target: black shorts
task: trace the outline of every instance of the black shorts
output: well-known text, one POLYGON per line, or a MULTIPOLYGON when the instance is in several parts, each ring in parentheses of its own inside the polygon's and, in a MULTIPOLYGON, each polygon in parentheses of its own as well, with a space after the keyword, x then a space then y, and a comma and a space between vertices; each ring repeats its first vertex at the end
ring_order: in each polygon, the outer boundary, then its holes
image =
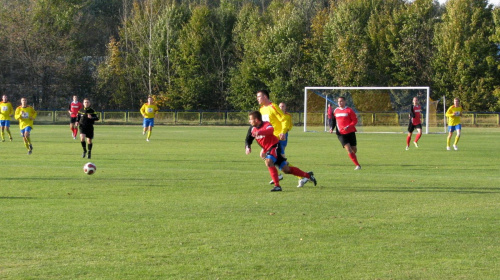
POLYGON ((70 117, 70 123, 73 123, 71 124, 76 123, 79 121, 77 121, 77 117, 70 117))
POLYGON ((422 125, 421 124, 413 125, 411 122, 408 127, 408 131, 409 133, 413 133, 413 131, 417 128, 418 128, 422 129, 422 125))
POLYGON ((80 125, 80 134, 85 134, 85 137, 91 139, 93 139, 94 135, 94 127, 92 126, 84 126, 80 125))
POLYGON ((343 148, 346 144, 350 144, 351 147, 355 147, 357 144, 357 142, 355 132, 353 132, 346 134, 342 134, 338 135, 338 138, 343 148))

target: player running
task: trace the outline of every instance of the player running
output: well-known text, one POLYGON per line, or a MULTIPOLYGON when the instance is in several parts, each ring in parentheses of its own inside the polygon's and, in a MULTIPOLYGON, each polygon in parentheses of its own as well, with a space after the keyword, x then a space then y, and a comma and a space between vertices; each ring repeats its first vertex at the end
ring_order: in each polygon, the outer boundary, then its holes
POLYGON ((418 147, 418 141, 422 135, 421 113, 421 107, 420 105, 417 97, 414 97, 412 103, 410 110, 409 119, 408 133, 407 137, 406 142, 407 143, 406 150, 409 150, 409 147, 413 131, 417 128, 417 135, 414 142, 415 147, 419 148, 418 147))
POLYGON ((69 107, 68 112, 70 115, 70 129, 72 132, 72 136, 75 140, 78 133, 78 122, 77 120, 78 116, 78 112, 83 108, 83 104, 78 101, 78 97, 75 95, 73 96, 73 100, 70 104, 69 107))
MULTIPOLYGON (((269 92, 266 90, 261 90, 256 93, 258 103, 261 105, 259 110, 262 115, 262 120, 270 122, 274 129, 274 135, 281 141, 286 141, 286 134, 290 125, 290 120, 286 118, 286 116, 280 108, 270 101, 269 96, 269 92)), ((283 179, 283 175, 279 174, 278 178, 281 180, 283 179)), ((285 157, 284 150, 283 151, 283 157, 285 157)), ((261 152, 261 156, 262 158, 263 149, 261 152)), ((270 182, 271 185, 275 182, 270 182)))
POLYGON ((152 97, 148 97, 148 102, 143 105, 140 110, 141 113, 144 118, 143 123, 143 135, 147 133, 147 137, 146 141, 150 142, 150 138, 152 133, 152 129, 154 126, 154 119, 157 114, 159 110, 159 108, 153 103, 153 99, 152 97))
POLYGON ((453 146, 454 150, 458 150, 458 146, 457 145, 460 139, 461 133, 461 125, 462 107, 461 107, 459 98, 454 98, 454 105, 450 106, 446 113, 446 117, 448 118, 448 129, 449 133, 447 139, 447 150, 451 150, 450 148, 450 144, 453 133, 455 131, 457 132, 453 146))
POLYGON ((2 97, 2 101, 0 103, 0 115, 1 137, 3 143, 5 140, 4 131, 7 131, 10 141, 12 141, 12 136, 10 130, 10 121, 12 116, 14 116, 14 110, 11 103, 8 100, 7 95, 3 95, 2 97))
POLYGON ((15 114, 15 119, 19 121, 19 124, 25 147, 28 149, 28 155, 31 155, 33 148, 30 137, 30 133, 33 128, 33 122, 37 116, 37 112, 32 107, 27 104, 27 100, 24 96, 21 100, 21 106, 17 107, 15 114))
POLYGON ((336 128, 336 133, 340 142, 347 152, 350 158, 355 165, 355 170, 360 170, 361 168, 360 164, 358 163, 356 154, 357 150, 357 142, 355 132, 357 131, 355 127, 357 123, 357 117, 355 113, 351 108, 346 106, 345 97, 339 97, 337 101, 338 101, 338 107, 334 110, 333 115, 332 124, 330 128, 330 133, 333 133, 333 129, 336 128))
POLYGON ((85 98, 83 102, 84 107, 82 112, 78 114, 78 119, 80 130, 80 136, 81 144, 83 151, 82 158, 85 158, 88 152, 88 159, 90 159, 93 146, 93 142, 92 141, 94 137, 94 122, 100 120, 95 112, 95 110, 90 107, 90 99, 85 98), (88 151, 86 145, 85 139, 87 141, 88 151))
POLYGON ((245 147, 247 155, 251 153, 251 145, 254 139, 256 140, 258 144, 262 147, 261 158, 264 159, 266 165, 275 184, 274 188, 270 190, 273 192, 278 191, 283 191, 279 183, 277 166, 286 174, 294 174, 292 175, 308 178, 316 187, 317 182, 312 171, 307 173, 296 167, 289 166, 287 161, 281 152, 281 145, 279 144, 279 140, 274 134, 274 129, 270 122, 264 121, 262 119, 262 115, 259 111, 254 111, 249 114, 249 122, 251 126, 248 131, 245 141, 245 147))

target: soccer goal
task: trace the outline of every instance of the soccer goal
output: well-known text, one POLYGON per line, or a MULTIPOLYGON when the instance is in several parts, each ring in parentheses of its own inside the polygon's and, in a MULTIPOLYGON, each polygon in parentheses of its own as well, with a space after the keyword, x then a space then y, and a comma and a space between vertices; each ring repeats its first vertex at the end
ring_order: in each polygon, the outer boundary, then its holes
POLYGON ((356 113, 358 117, 357 130, 361 132, 398 133, 402 133, 407 131, 409 120, 409 114, 413 97, 418 97, 422 110, 422 121, 423 133, 442 133, 444 124, 443 120, 444 116, 438 115, 437 111, 439 100, 432 100, 430 97, 430 87, 419 87, 305 87, 304 92, 304 131, 325 131, 329 130, 327 118, 327 110, 329 103, 333 109, 337 107, 337 98, 341 96, 345 97, 347 106, 351 107, 356 113))

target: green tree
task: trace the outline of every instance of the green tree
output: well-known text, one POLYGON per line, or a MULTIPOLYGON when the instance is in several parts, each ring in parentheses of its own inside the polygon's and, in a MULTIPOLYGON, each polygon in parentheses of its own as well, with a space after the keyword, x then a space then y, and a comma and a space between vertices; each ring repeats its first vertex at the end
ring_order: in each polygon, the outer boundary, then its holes
POLYGON ((331 10, 329 20, 326 24, 325 29, 325 39, 326 43, 329 47, 328 52, 328 62, 325 66, 324 70, 333 78, 332 85, 351 86, 372 85, 371 78, 369 74, 370 67, 369 63, 370 57, 370 45, 367 33, 367 23, 371 14, 371 3, 376 1, 353 0, 349 1, 341 2, 331 10))
POLYGON ((126 104, 129 104, 128 95, 128 88, 125 81, 126 77, 124 68, 123 57, 120 52, 119 43, 112 37, 108 46, 108 52, 105 61, 99 65, 98 69, 97 94, 95 102, 101 104, 100 109, 126 109, 126 104))
POLYGON ((229 66, 231 62, 231 33, 234 23, 234 15, 230 6, 222 6, 214 11, 203 5, 193 7, 191 16, 180 32, 178 43, 172 53, 175 62, 174 67, 176 74, 175 85, 178 90, 170 93, 172 101, 176 107, 190 110, 197 109, 217 109, 226 108, 225 88, 226 84, 225 79, 229 72, 229 66))
POLYGON ((390 73, 391 77, 390 84, 404 86, 431 85, 432 79, 432 68, 430 63, 433 51, 432 42, 435 20, 438 10, 433 0, 417 0, 412 3, 404 5, 401 9, 395 10, 392 17, 389 17, 390 21, 387 37, 387 44, 390 51, 391 55, 386 61, 390 62, 395 68, 390 73))
POLYGON ((270 90, 272 99, 277 102, 287 102, 291 109, 296 108, 301 100, 303 83, 300 79, 300 65, 302 54, 301 50, 307 26, 303 14, 293 3, 287 1, 275 0, 270 5, 264 14, 260 14, 258 8, 253 5, 246 5, 241 11, 238 18, 238 23, 235 29, 235 37, 237 56, 241 61, 233 72, 232 81, 231 96, 233 104, 236 108, 246 109, 255 108, 255 93, 258 89, 265 88, 270 90))
POLYGON ((248 3, 243 6, 239 12, 233 34, 233 39, 235 43, 235 58, 238 64, 231 70, 230 87, 228 95, 228 100, 232 107, 238 110, 247 110, 251 108, 257 108, 255 97, 255 92, 266 87, 264 82, 260 78, 262 72, 260 50, 262 41, 261 34, 266 27, 264 19, 260 14, 258 6, 248 3))
POLYGON ((436 47, 436 52, 432 62, 435 73, 434 78, 434 91, 446 95, 448 101, 459 96, 466 111, 485 111, 493 109, 498 102, 493 93, 495 86, 498 86, 498 48, 490 38, 494 33, 494 25, 491 6, 488 6, 486 0, 449 0, 446 5, 446 11, 443 17, 443 22, 438 24, 433 42, 436 47))
MULTIPOLYGON (((495 27, 495 31, 493 35, 491 36, 491 40, 497 47, 497 54, 500 53, 500 8, 497 8, 493 10, 493 16, 495 27)), ((499 75, 496 75, 497 78, 495 82, 495 89, 493 93, 496 99, 497 99, 497 103, 493 106, 493 111, 499 112, 500 110, 500 57, 498 55, 497 57, 497 62, 496 60, 497 70, 499 74, 499 75)))

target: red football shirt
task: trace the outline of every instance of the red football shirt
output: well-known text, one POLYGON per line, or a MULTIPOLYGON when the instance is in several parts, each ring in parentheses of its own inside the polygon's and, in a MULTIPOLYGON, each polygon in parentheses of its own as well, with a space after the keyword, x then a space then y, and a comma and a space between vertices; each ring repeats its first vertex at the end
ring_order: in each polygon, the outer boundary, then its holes
POLYGON ((75 117, 77 117, 79 111, 83 108, 83 104, 79 102, 76 103, 72 102, 71 103, 69 106, 69 111, 71 112, 70 116, 74 118, 75 117))
POLYGON ((414 113, 414 117, 412 119, 412 124, 415 125, 421 124, 421 106, 419 105, 415 106, 412 106, 412 109, 414 113))
POLYGON ((255 139, 262 148, 267 152, 272 146, 276 145, 279 141, 277 137, 272 133, 274 133, 274 129, 272 125, 268 122, 266 121, 262 123, 262 124, 259 128, 255 127, 251 130, 253 135, 257 134, 257 136, 255 136, 255 139))
POLYGON ((337 107, 334 111, 334 116, 336 120, 336 124, 337 130, 340 134, 346 134, 357 131, 355 127, 357 123, 357 117, 355 113, 351 108, 347 107, 343 108, 337 107), (347 126, 347 129, 343 129, 346 128, 347 126))

